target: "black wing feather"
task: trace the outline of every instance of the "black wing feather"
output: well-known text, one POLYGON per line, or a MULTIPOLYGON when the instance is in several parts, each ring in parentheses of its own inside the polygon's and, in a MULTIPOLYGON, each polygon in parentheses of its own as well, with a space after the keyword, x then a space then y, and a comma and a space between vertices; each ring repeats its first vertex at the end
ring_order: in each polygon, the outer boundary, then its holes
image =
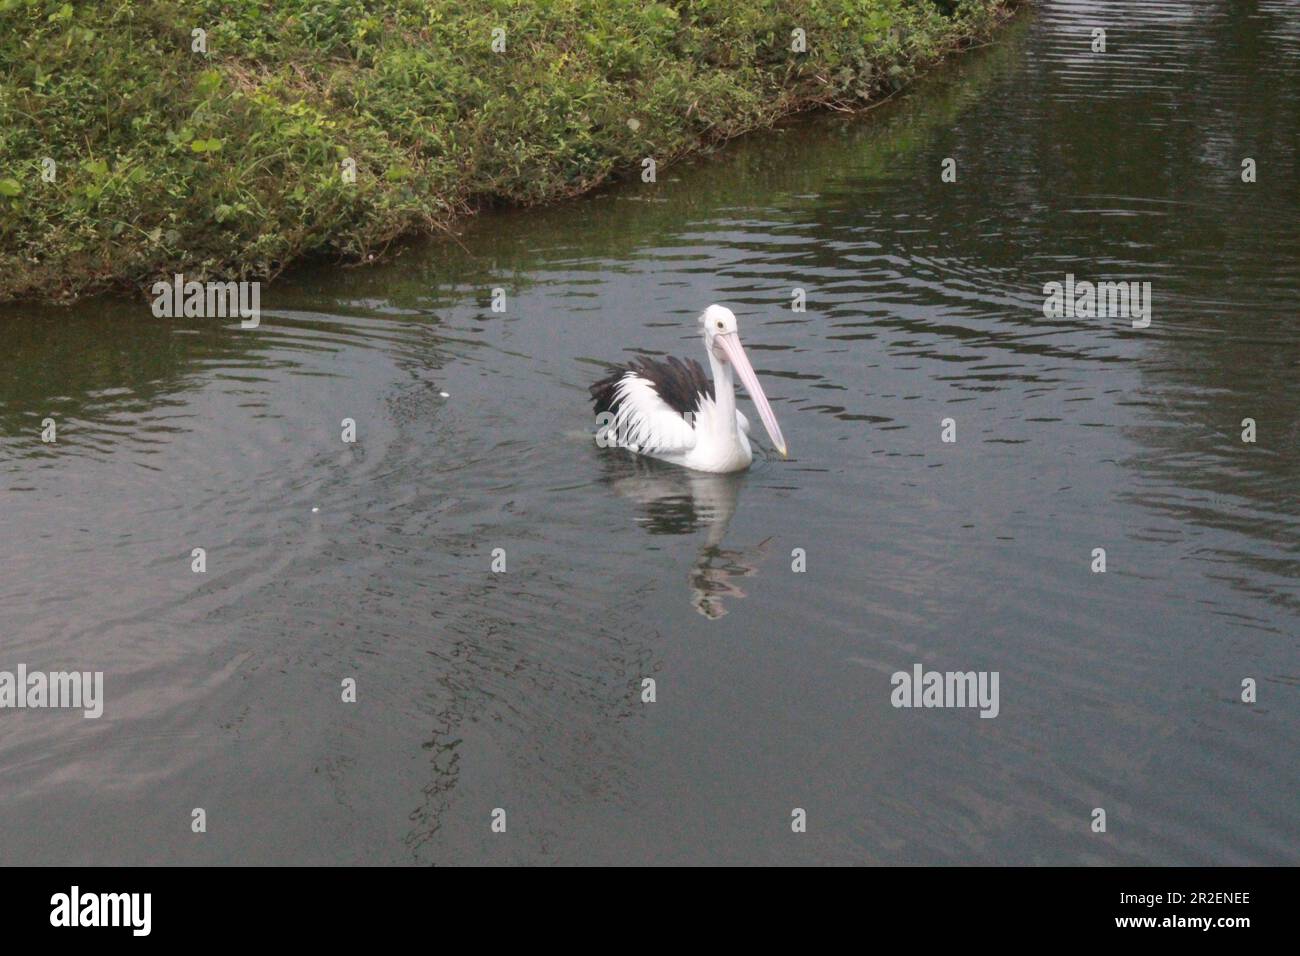
POLYGON ((697 410, 701 395, 710 399, 714 397, 713 385, 698 362, 690 358, 684 361, 669 356, 665 361, 643 358, 635 359, 626 365, 613 368, 610 375, 589 387, 597 415, 606 412, 617 412, 616 385, 628 374, 636 375, 651 383, 661 398, 675 411, 681 414, 693 413, 697 410))

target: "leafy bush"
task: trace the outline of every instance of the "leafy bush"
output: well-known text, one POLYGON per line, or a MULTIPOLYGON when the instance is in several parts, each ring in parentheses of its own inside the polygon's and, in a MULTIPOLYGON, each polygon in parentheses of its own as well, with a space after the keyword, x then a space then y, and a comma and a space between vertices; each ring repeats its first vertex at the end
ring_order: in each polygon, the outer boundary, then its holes
POLYGON ((991 29, 1005 12, 1007 0, 685 0, 655 3, 620 0, 460 0, 456 4, 403 0, 112 0, 76 5, 55 0, 0 0, 0 298, 66 299, 107 286, 146 285, 177 270, 197 278, 268 277, 304 254, 361 259, 402 234, 441 230, 486 201, 541 202, 587 190, 652 155, 661 164, 819 104, 858 105, 893 91, 944 54, 991 29), (806 31, 807 52, 791 51, 793 29, 806 31), (505 29, 505 52, 493 51, 493 29, 505 29), (206 53, 191 49, 197 29, 206 30, 206 53), (344 182, 343 163, 355 162, 356 182, 344 182))

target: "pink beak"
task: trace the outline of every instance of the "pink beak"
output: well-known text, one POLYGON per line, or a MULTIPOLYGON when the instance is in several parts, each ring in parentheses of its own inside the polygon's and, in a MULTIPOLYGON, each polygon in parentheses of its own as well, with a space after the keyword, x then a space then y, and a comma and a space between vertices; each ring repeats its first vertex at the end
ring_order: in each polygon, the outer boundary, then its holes
POLYGON ((788 449, 772 409, 742 346, 736 333, 732 332, 716 336, 716 340, 737 372, 749 395, 757 408, 761 420, 773 444, 784 459, 788 456, 788 449))

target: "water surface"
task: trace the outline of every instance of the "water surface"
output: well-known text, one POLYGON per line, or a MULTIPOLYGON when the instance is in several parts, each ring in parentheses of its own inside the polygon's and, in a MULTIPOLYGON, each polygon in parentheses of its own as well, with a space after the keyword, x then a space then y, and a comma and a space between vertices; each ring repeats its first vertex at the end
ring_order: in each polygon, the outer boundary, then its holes
POLYGON ((55 711, 0 712, 0 863, 1298 863, 1296 792, 1300 310, 1300 3, 1043 2, 1002 35, 866 117, 820 117, 732 144, 718 156, 550 209, 483 215, 457 241, 415 245, 379 268, 308 267, 264 289, 262 328, 243 332, 234 321, 153 318, 145 301, 90 300, 70 309, 6 309, 0 328, 0 668, 103 670, 108 700, 101 720, 55 711), (748 474, 718 478, 640 464, 593 447, 586 387, 608 362, 640 353, 702 357, 693 317, 714 300, 731 306, 793 451, 789 462, 764 451, 748 474), (934 669, 998 671, 1001 714, 892 708, 890 674, 918 663, 934 669), (1043 284, 1066 276, 1152 282, 1153 321, 1043 317, 1043 284), (45 417, 60 423, 57 446, 38 440, 45 417), (190 571, 192 548, 207 549, 207 574, 190 571), (791 833, 792 808, 807 810, 808 833, 791 833), (1108 832, 1091 833, 1092 808, 1106 808, 1108 832), (1258 703, 1240 702, 1242 679, 1258 682, 1258 703), (357 421, 358 443, 340 441, 341 419, 357 421), (1094 26, 1107 29, 1107 53, 1090 51, 1094 26), (493 808, 507 810, 507 833, 490 832, 493 808), (190 831, 194 807, 207 810, 207 833, 190 831), (1258 182, 1241 182, 1242 158, 1256 160, 1258 182), (346 677, 358 681, 357 703, 339 700, 346 677), (1106 549, 1107 573, 1092 574, 1093 548, 1106 549), (790 310, 792 289, 807 290, 807 312, 790 310), (1245 417, 1257 421, 1258 442, 1240 441, 1245 417), (641 702, 643 678, 657 681, 657 702, 641 702), (946 157, 957 161, 956 183, 939 178, 946 157))

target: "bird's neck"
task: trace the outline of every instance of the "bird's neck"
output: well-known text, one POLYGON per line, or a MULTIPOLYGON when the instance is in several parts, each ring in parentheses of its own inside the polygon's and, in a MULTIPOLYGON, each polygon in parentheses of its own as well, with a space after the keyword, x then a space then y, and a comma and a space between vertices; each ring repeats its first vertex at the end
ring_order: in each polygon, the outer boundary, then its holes
POLYGON ((734 432, 737 428, 735 391, 732 365, 719 360, 714 354, 713 349, 709 348, 707 352, 711 368, 714 387, 715 405, 718 417, 717 421, 727 432, 734 432))

